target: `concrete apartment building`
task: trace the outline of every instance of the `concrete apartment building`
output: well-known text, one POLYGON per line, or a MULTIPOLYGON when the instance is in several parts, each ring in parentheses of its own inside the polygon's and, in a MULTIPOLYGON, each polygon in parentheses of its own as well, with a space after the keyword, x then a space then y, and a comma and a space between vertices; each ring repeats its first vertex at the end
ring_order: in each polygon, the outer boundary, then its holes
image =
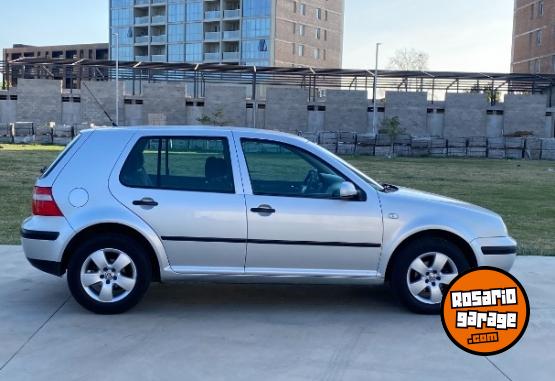
POLYGON ((235 64, 265 66, 302 66, 332 68, 342 67, 344 0, 305 0, 301 1, 285 0, 110 0, 111 58, 115 59, 117 54, 116 47, 119 39, 119 59, 127 61, 209 63, 222 62, 235 64))
POLYGON ((109 58, 109 45, 106 43, 97 43, 93 44, 60 45, 54 46, 35 46, 20 44, 14 44, 12 48, 3 49, 3 60, 6 62, 20 58, 32 58, 55 59, 65 59, 82 58, 96 60, 104 60, 109 58))
POLYGON ((512 64, 511 71, 517 73, 555 73, 555 0, 515 0, 514 11, 513 43, 512 56, 512 64))

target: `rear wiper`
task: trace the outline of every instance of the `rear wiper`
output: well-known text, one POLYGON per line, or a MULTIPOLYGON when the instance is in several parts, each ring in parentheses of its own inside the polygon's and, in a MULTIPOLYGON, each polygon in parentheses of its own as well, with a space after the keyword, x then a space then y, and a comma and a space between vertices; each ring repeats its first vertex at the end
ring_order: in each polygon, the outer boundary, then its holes
POLYGON ((383 192, 387 193, 391 192, 395 192, 399 190, 399 188, 395 186, 390 184, 384 183, 383 185, 382 183, 383 191, 383 192))

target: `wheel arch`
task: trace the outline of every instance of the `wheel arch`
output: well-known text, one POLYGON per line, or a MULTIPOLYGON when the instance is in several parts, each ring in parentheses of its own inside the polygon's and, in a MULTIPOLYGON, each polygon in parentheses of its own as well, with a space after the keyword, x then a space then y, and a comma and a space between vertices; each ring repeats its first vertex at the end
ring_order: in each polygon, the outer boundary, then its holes
POLYGON ((119 223, 101 223, 89 226, 83 229, 73 236, 65 248, 62 256, 61 267, 65 273, 66 271, 72 254, 77 246, 82 242, 95 235, 109 233, 119 233, 133 238, 138 242, 147 250, 152 267, 152 280, 157 281, 161 281, 161 270, 157 255, 152 245, 145 236, 135 229, 126 225, 119 223))
POLYGON ((455 244, 460 248, 471 267, 477 267, 477 258, 469 242, 457 234, 445 230, 437 229, 429 229, 431 230, 426 230, 415 233, 407 237, 395 248, 388 261, 385 273, 385 281, 387 282, 390 280, 391 274, 394 264, 400 253, 405 247, 418 240, 425 238, 443 238, 455 244))

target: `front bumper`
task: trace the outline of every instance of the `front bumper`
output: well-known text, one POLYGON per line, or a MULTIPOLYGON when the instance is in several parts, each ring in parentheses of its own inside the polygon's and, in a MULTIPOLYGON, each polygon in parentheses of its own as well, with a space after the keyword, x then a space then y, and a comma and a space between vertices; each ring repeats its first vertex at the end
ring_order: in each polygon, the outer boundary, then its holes
POLYGON ((515 261, 517 253, 517 243, 512 237, 491 237, 489 238, 479 238, 472 241, 471 245, 476 255, 478 266, 489 266, 502 269, 502 270, 509 271, 512 267, 515 261))

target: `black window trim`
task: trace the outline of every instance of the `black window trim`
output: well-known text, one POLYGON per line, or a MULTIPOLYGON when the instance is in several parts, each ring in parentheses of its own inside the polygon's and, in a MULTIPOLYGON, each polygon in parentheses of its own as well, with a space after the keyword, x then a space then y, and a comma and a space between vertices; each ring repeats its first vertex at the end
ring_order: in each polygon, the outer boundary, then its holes
POLYGON ((336 201, 338 200, 356 202, 367 202, 367 194, 361 187, 348 176, 331 164, 309 151, 301 147, 288 143, 282 141, 274 140, 267 138, 258 138, 240 137, 240 143, 241 149, 248 173, 247 173, 251 187, 252 194, 258 196, 281 197, 287 198, 310 199, 325 200, 336 201), (248 161, 243 150, 243 141, 248 141, 272 143, 294 148, 296 150, 301 150, 315 160, 324 164, 336 172, 348 181, 354 184, 359 193, 360 197, 346 200, 340 198, 311 196, 274 194, 270 193, 263 193, 255 192, 252 186, 252 182, 250 174, 250 169, 248 165, 248 161))
POLYGON ((228 136, 215 136, 193 135, 169 135, 163 136, 155 135, 151 136, 145 135, 141 135, 134 143, 124 160, 118 176, 119 183, 126 188, 135 189, 161 190, 178 192, 201 193, 226 194, 237 194, 235 183, 235 175, 233 172, 232 157, 231 153, 230 140, 228 136), (224 156, 228 159, 230 164, 232 177, 231 182, 233 186, 233 190, 227 192, 207 190, 196 190, 178 189, 160 186, 161 159, 162 151, 162 139, 167 141, 171 139, 223 140, 224 144, 224 156), (131 153, 140 141, 145 139, 152 140, 158 139, 157 177, 156 182, 157 186, 131 186, 124 183, 122 177, 123 169, 128 158, 131 153), (225 148, 227 148, 227 152, 225 152, 225 148))

